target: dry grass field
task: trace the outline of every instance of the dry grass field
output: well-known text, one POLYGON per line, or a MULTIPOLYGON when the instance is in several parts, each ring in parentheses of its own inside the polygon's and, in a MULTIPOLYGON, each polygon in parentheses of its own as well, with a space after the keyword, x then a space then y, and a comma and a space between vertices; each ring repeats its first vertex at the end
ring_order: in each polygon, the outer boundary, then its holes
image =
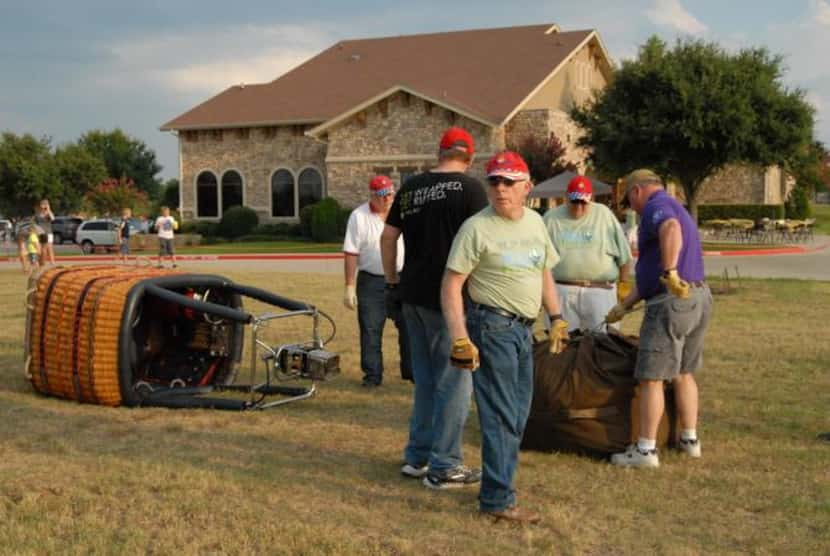
MULTIPOLYGON (((661 454, 662 467, 655 471, 620 470, 600 461, 564 454, 522 453, 517 480, 521 504, 541 511, 544 523, 525 528, 493 523, 476 515, 476 489, 437 494, 398 474, 406 433, 412 387, 396 378, 394 331, 387 334, 387 380, 380 390, 361 389, 356 317, 341 306, 341 276, 224 271, 218 265, 216 273, 316 304, 335 318, 339 333, 330 347, 342 354, 343 374, 335 381, 323 384, 317 398, 262 412, 104 408, 35 395, 21 373, 25 281, 18 270, 0 271, 0 458, 0 554, 180 554, 203 553, 286 554, 673 554, 748 553, 827 554, 830 550, 830 443, 817 440, 817 434, 830 430, 830 343, 824 330, 830 316, 830 283, 744 280, 740 292, 716 297, 715 315, 708 337, 705 368, 701 373, 703 459, 694 462, 671 453, 661 454)), ((479 431, 473 411, 464 438, 467 463, 479 464, 479 431)), ((640 313, 626 320, 624 330, 635 333, 640 313)))

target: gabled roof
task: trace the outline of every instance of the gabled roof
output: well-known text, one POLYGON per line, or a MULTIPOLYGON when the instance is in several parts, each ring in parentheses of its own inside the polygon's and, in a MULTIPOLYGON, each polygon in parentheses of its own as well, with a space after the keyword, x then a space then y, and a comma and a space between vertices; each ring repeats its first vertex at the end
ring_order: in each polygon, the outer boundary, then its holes
POLYGON ((554 25, 542 25, 462 31, 369 39, 342 41, 271 82, 257 85, 233 86, 162 126, 161 130, 178 130, 287 124, 318 124, 350 112, 357 106, 397 88, 430 98, 481 121, 496 124, 504 122, 583 45, 593 39, 597 41, 607 64, 611 64, 595 32, 590 30, 561 32, 554 25))

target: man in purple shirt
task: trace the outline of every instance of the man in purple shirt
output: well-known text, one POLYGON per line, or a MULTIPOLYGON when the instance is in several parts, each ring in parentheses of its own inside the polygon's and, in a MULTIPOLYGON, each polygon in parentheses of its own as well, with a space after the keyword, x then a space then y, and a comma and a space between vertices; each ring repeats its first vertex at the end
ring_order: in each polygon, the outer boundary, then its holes
POLYGON ((695 224, 683 206, 665 192, 661 179, 651 170, 639 169, 624 178, 625 200, 641 217, 638 240, 639 258, 636 265, 636 284, 631 293, 607 314, 606 323, 618 322, 641 299, 645 300, 646 309, 640 332, 640 342, 634 377, 640 382, 639 439, 624 452, 612 455, 611 462, 616 465, 635 467, 659 467, 656 447, 657 430, 664 410, 664 381, 671 380, 674 388, 681 434, 679 449, 691 457, 700 457, 701 450, 696 431, 698 415, 698 389, 693 373, 701 367, 704 334, 710 317, 712 300, 711 293, 704 281, 703 263, 698 231, 695 224))

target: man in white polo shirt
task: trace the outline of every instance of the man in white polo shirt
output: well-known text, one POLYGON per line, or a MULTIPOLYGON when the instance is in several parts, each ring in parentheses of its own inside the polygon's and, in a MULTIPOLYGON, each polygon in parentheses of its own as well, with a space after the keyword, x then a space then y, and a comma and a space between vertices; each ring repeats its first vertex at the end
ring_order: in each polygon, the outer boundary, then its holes
MULTIPOLYGON (((395 197, 394 183, 386 176, 378 175, 369 182, 370 200, 356 208, 349 217, 343 248, 345 281, 344 304, 349 309, 357 309, 360 334, 361 354, 361 367, 364 374, 362 385, 369 388, 380 386, 383 378, 382 336, 386 318, 392 319, 398 329, 401 377, 410 380, 412 375, 409 351, 402 315, 391 307, 388 314, 385 302, 385 281, 380 249, 380 238, 384 228, 386 219, 395 197)), ((398 238, 397 271, 402 269, 404 257, 403 236, 398 238)))

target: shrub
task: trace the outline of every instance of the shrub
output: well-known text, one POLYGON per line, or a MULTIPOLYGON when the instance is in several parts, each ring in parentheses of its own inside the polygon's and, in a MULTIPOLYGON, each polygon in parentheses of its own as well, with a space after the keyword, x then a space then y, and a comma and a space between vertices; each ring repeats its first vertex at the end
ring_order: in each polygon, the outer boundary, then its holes
POLYGON ((259 222, 258 216, 254 210, 248 207, 238 206, 234 206, 224 211, 219 227, 219 235, 226 238, 236 238, 245 235, 249 235, 257 226, 259 222))
POLYGON ((800 187, 795 187, 790 193, 785 204, 785 210, 786 218, 802 220, 811 217, 811 209, 808 195, 804 188, 800 187))
POLYGON ((339 237, 345 237, 346 230, 349 218, 353 209, 342 207, 340 207, 340 212, 338 216, 338 221, 337 232, 339 237))
POLYGON ((251 235, 275 237, 298 237, 302 236, 302 232, 300 224, 286 223, 272 223, 270 224, 262 224, 258 226, 252 231, 251 235))
POLYGON ((188 221, 181 224, 179 229, 179 233, 184 234, 199 233, 197 229, 198 221, 188 221))
POLYGON ((300 210, 300 231, 302 236, 309 238, 312 236, 312 213, 315 205, 307 205, 300 210))
POLYGON ((339 226, 342 219, 342 211, 337 201, 330 197, 328 197, 313 205, 311 220, 311 236, 313 240, 318 242, 333 241, 339 238, 339 226))
POLYGON ((698 206, 698 219, 701 223, 707 220, 736 218, 754 220, 759 220, 765 217, 772 219, 784 219, 784 205, 769 205, 751 204, 743 205, 739 204, 731 205, 723 205, 707 204, 698 206))

